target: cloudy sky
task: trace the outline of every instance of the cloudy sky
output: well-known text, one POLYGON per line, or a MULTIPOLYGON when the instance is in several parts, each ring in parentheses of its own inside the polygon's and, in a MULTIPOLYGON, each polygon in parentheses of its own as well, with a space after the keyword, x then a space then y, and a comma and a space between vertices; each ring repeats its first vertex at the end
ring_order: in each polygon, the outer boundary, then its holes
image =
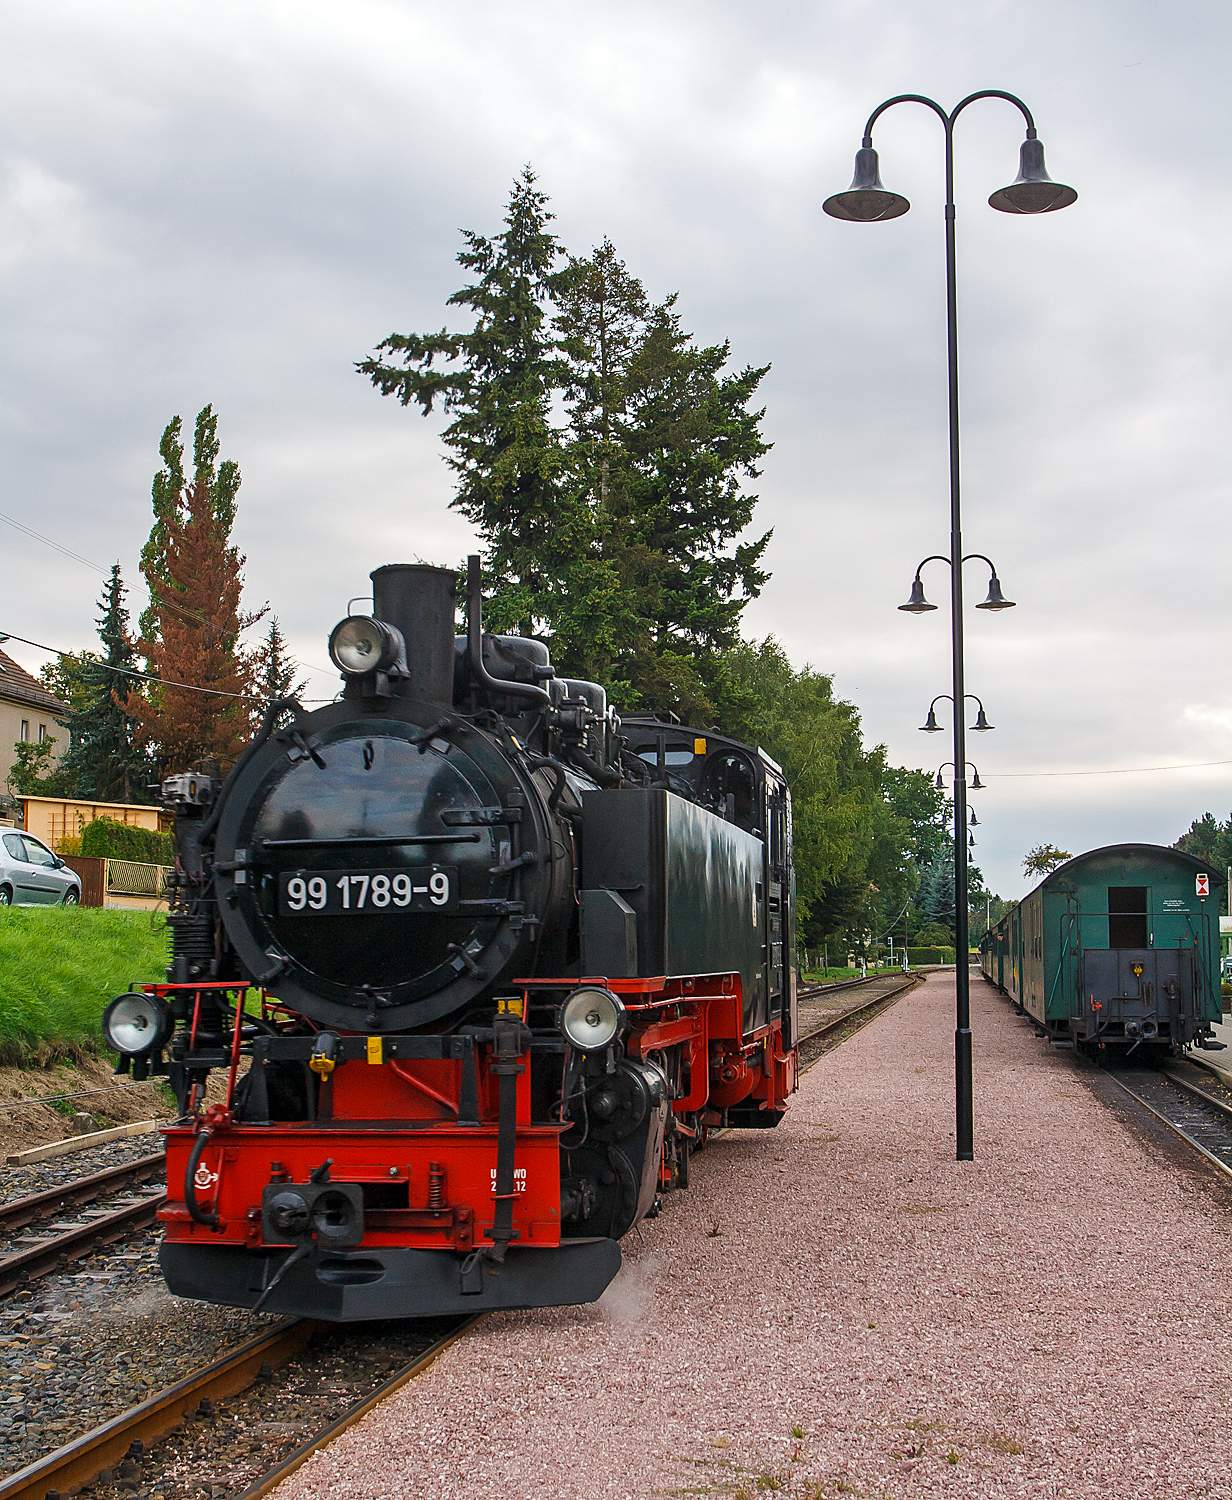
MULTIPOLYGON (((0 512, 79 555, 83 563, 0 521, 0 628, 71 650, 90 645, 101 567, 118 557, 130 581, 149 525, 149 487, 163 424, 214 402, 224 450, 244 471, 238 527, 251 602, 272 604, 305 664, 325 664, 325 635, 376 564, 412 558, 454 562, 472 539, 455 514, 436 426, 377 396, 351 368, 384 334, 442 326, 461 226, 494 231, 514 173, 533 162, 567 244, 581 253, 607 234, 654 297, 678 290, 685 323, 707 342, 730 337, 735 361, 771 364, 759 525, 773 527, 772 580, 746 620, 833 677, 896 762, 936 769, 948 741, 915 728, 949 680, 947 614, 899 614, 918 559, 948 549, 941 129, 919 106, 899 106, 876 130, 884 180, 914 202, 907 217, 878 226, 838 223, 820 213, 821 198, 847 185, 865 117, 883 97, 921 91, 948 105, 980 87, 1018 92, 1034 112, 1052 174, 1079 189, 1076 207, 1034 220, 995 214, 985 199, 1014 175, 1022 126, 1010 105, 982 102, 958 126, 957 173, 966 549, 994 557, 1014 611, 968 614, 968 679, 997 731, 971 740, 981 779, 977 861, 1003 895, 1022 892, 1021 854, 1042 839, 1074 851, 1125 839, 1171 842, 1198 813, 1232 808, 1232 580, 1227 473, 1227 7, 1216 0, 936 0, 490 4, 363 0, 39 2, 6 6, 0 28, 2 142, 0 512)), ((944 602, 946 568, 930 565, 928 590, 944 602)), ((317 670, 310 692, 332 696, 334 680, 317 670)), ((971 603, 983 596, 984 575, 969 567, 971 603)), ((9 648, 34 670, 39 652, 9 648)))

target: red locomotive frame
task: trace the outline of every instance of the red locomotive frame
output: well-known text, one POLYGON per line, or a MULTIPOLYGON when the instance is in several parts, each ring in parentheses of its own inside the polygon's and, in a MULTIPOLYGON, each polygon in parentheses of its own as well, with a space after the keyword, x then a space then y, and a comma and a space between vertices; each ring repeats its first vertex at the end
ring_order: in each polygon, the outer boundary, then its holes
MULTIPOLYGON (((479 1124, 459 1124, 463 1064, 456 1060, 402 1060, 385 1054, 393 1038, 367 1036, 365 1058, 317 1067, 323 1108, 314 1123, 237 1124, 231 1111, 240 1058, 242 1003, 236 1014, 226 1101, 166 1128, 168 1202, 160 1212, 168 1241, 255 1250, 288 1243, 264 1238, 261 1195, 273 1184, 308 1181, 328 1161, 329 1181, 361 1185, 365 1197, 363 1247, 470 1251, 491 1242, 497 1198, 495 1191, 499 1085, 491 1047, 475 1048, 479 1124), (191 1187, 185 1177, 194 1153, 197 1157, 191 1187)), ((629 1057, 648 1060, 679 1047, 684 1090, 671 1103, 674 1125, 666 1137, 658 1175, 661 1191, 675 1186, 680 1163, 733 1106, 781 1113, 796 1085, 796 1053, 784 1043, 780 1019, 742 1035, 742 988, 739 974, 681 978, 517 980, 524 1017, 532 994, 573 990, 581 983, 601 984, 622 998, 630 1021, 624 1048, 629 1057)), ((517 1088, 513 1243, 521 1249, 554 1248, 561 1244, 560 1139, 571 1124, 531 1122, 531 1053, 521 1056, 517 1088)), ((144 986, 144 991, 163 998, 176 991, 218 992, 242 998, 246 985, 218 983, 144 986)), ((268 1017, 285 1009, 262 992, 263 1011, 268 1017)))

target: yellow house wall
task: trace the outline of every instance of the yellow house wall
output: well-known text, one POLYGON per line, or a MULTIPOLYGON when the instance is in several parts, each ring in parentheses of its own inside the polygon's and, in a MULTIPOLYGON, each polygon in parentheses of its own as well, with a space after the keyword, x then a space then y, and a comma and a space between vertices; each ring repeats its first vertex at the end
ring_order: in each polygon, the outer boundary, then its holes
POLYGON ((118 822, 157 831, 159 824, 159 807, 36 797, 21 798, 24 806, 24 828, 55 849, 61 838, 75 836, 81 827, 99 817, 106 817, 118 822))
POLYGON ((57 764, 69 748, 69 732, 62 728, 50 710, 0 697, 0 789, 6 785, 8 775, 16 761, 15 745, 20 739, 21 721, 26 720, 29 725, 29 740, 37 743, 40 725, 45 726, 46 736, 56 739, 52 764, 57 764))

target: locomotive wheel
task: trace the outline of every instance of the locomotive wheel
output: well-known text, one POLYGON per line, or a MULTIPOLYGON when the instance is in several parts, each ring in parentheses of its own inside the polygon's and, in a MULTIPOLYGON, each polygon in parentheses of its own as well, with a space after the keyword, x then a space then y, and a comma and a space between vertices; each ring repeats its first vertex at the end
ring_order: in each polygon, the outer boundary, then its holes
POLYGON ((618 1239, 631 1227, 637 1210, 639 1182, 632 1163, 617 1145, 588 1145, 571 1152, 572 1170, 576 1176, 590 1179, 596 1185, 596 1204, 589 1217, 576 1223, 573 1232, 583 1235, 603 1234, 618 1239))

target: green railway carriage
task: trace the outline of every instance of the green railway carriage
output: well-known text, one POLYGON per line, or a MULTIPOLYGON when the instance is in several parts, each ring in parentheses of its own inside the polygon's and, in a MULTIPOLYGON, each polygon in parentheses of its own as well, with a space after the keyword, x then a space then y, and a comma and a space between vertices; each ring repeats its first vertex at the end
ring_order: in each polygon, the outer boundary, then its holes
POLYGON ((1087 852, 1058 867, 995 926, 980 943, 983 974, 1004 991, 1053 1043, 1093 1052, 1175 1051, 1192 1046, 1213 1050, 1222 1048, 1210 1029, 1222 1017, 1219 966, 1219 896, 1227 881, 1220 873, 1187 853, 1149 844, 1120 844, 1087 852))

